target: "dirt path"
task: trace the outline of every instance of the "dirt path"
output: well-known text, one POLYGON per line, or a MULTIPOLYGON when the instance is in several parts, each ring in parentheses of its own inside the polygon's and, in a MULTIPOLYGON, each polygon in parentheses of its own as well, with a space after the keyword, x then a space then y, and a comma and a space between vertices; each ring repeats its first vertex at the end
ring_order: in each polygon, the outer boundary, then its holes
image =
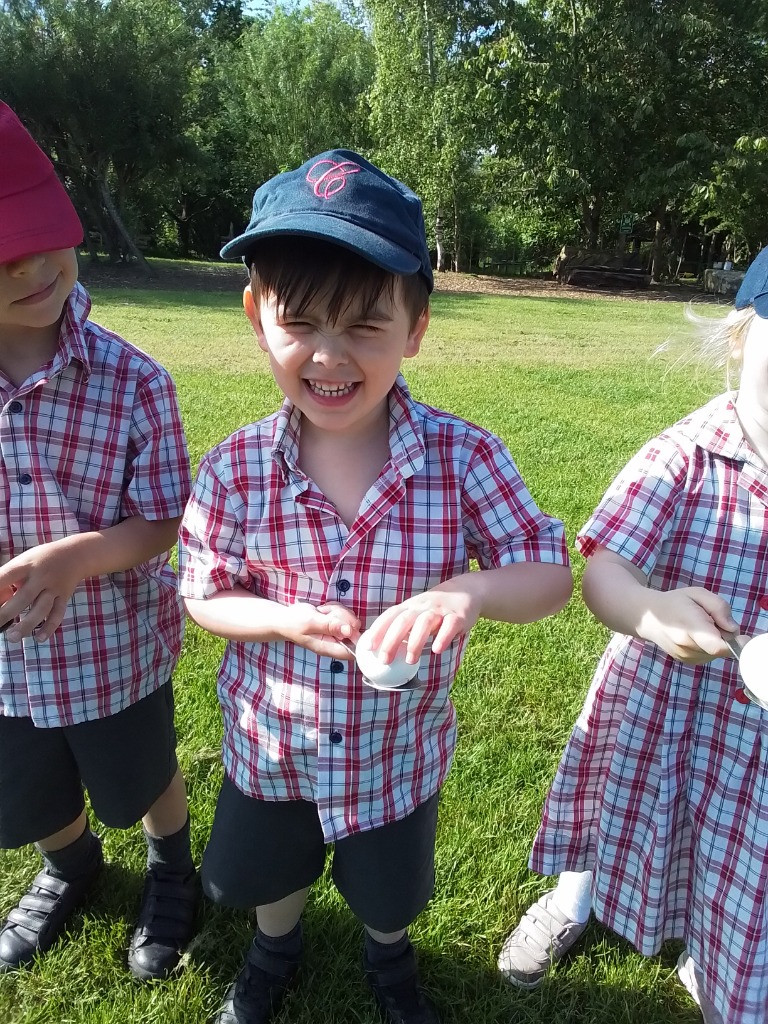
MULTIPOLYGON (((506 278, 483 275, 442 272, 435 275, 436 292, 494 294, 521 297, 633 299, 645 301, 687 301, 692 298, 716 301, 713 296, 705 296, 698 290, 685 285, 654 285, 646 289, 595 289, 561 285, 551 278, 506 278)), ((171 265, 154 264, 151 276, 147 276, 131 265, 92 264, 84 260, 80 269, 80 278, 86 286, 137 289, 190 289, 214 292, 236 291, 244 285, 244 270, 230 264, 212 265, 181 262, 175 262, 171 265)))

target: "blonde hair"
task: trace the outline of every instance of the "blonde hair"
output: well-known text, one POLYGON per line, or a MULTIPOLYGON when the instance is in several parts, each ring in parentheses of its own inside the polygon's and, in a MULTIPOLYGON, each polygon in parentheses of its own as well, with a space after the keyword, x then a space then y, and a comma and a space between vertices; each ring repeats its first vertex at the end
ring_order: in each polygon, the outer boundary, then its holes
POLYGON ((740 370, 744 344, 751 325, 756 315, 754 308, 750 306, 740 309, 732 308, 726 317, 703 316, 694 309, 694 304, 690 302, 686 305, 685 316, 695 327, 699 336, 699 358, 711 367, 725 369, 727 388, 732 389, 732 374, 737 378, 740 370))

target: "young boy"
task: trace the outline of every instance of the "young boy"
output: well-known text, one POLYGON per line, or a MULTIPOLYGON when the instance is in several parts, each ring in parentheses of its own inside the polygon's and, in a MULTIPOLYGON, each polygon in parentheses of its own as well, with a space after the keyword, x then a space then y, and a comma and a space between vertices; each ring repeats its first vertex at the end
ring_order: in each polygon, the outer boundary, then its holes
POLYGON ((244 308, 286 401, 279 413, 237 431, 205 457, 180 529, 181 587, 189 614, 202 627, 229 640, 218 678, 223 717, 225 777, 203 866, 203 888, 218 904, 256 908, 257 932, 243 968, 216 1020, 220 1024, 264 1024, 275 1013, 298 969, 302 946, 300 920, 308 889, 323 871, 326 844, 334 842, 333 878, 348 904, 366 926, 365 971, 381 1010, 390 1024, 437 1024, 437 1011, 422 990, 406 929, 432 896, 438 794, 450 766, 456 739, 455 714, 448 694, 470 629, 479 616, 525 623, 559 611, 572 591, 562 525, 539 512, 501 441, 476 426, 413 401, 399 372, 401 359, 416 356, 429 321, 429 296, 433 283, 420 202, 406 187, 349 150, 328 151, 257 189, 248 230, 222 249, 222 257, 242 256, 250 271, 244 308), (387 662, 406 643, 409 662, 422 664, 416 685, 399 692, 375 690, 364 682, 349 650, 367 625, 379 659, 387 662), (484 571, 468 572, 469 558, 476 558, 484 571))
POLYGON ((163 977, 175 966, 191 934, 198 887, 191 857, 185 785, 176 762, 170 677, 180 650, 184 619, 168 558, 189 489, 189 463, 172 381, 157 362, 87 319, 91 302, 77 281, 76 247, 84 235, 77 215, 48 160, 7 105, 0 103, 0 562, 0 848, 14 848, 35 842, 45 866, 0 930, 0 970, 16 969, 50 948, 91 889, 102 866, 101 842, 88 826, 82 788, 88 791, 94 812, 107 825, 125 829, 142 818, 148 849, 148 868, 141 911, 129 952, 129 968, 140 978, 163 977))

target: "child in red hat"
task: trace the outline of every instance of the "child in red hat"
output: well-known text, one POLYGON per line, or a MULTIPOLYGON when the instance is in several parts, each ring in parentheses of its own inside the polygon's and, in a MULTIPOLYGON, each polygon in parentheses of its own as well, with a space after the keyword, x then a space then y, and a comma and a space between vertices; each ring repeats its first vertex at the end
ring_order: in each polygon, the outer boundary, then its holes
POLYGON ((82 790, 87 790, 94 813, 108 826, 126 828, 142 819, 148 848, 148 866, 142 906, 129 953, 130 970, 141 978, 163 977, 175 966, 191 934, 199 887, 191 856, 185 785, 176 761, 171 676, 182 642, 183 616, 168 556, 190 488, 189 462, 172 380, 162 366, 120 338, 87 319, 91 301, 77 279, 76 247, 84 237, 80 221, 52 166, 7 104, 0 105, 0 539, 0 848, 16 848, 34 842, 45 865, 0 929, 0 971, 15 969, 50 948, 90 890, 103 864, 101 842, 88 826, 82 790))

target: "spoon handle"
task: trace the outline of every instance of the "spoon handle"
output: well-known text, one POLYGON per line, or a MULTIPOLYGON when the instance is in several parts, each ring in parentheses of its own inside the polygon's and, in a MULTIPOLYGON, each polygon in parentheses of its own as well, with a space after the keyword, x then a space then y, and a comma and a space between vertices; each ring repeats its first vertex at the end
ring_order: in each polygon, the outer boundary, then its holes
POLYGON ((741 648, 736 639, 735 635, 731 634, 722 633, 722 637, 731 652, 738 662, 741 655, 741 648))

